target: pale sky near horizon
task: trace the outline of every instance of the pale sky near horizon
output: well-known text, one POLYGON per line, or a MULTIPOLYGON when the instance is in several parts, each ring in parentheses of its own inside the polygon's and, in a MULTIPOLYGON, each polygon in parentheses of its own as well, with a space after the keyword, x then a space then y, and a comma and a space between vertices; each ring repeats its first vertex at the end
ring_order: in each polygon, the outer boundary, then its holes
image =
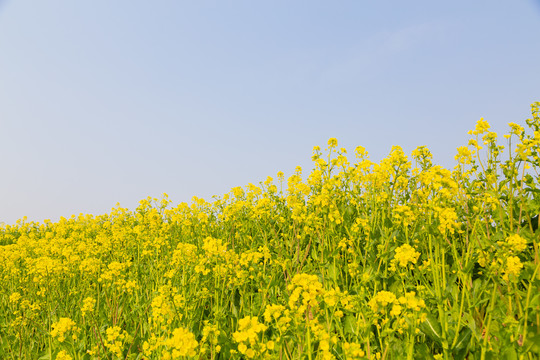
POLYGON ((198 196, 207 199, 228 192, 231 187, 261 182, 280 171, 290 175, 299 164, 306 175, 311 169, 312 146, 326 147, 327 138, 336 137, 352 156, 355 146, 364 145, 374 161, 379 161, 397 144, 408 154, 419 145, 426 145, 433 153, 434 163, 453 168, 456 147, 465 145, 477 120, 484 117, 502 139, 509 121, 521 124, 530 116, 530 103, 540 100, 540 2, 531 0, 501 1, 275 1, 152 1, 129 0, 59 1, 0 0, 0 152, 2 163, 0 178, 0 222, 11 223, 24 216, 39 221, 82 213, 103 214, 118 203, 133 210, 141 199, 167 192, 175 204, 198 196))

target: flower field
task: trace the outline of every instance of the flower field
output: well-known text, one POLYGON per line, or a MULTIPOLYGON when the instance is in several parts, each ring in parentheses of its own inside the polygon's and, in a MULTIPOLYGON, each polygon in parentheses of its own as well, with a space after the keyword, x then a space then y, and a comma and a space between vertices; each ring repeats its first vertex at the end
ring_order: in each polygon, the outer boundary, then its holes
POLYGON ((105 215, 80 215, 58 221, 28 222, 23 219, 0 228, 0 359, 13 359, 407 359, 538 359, 540 355, 540 273, 538 217, 540 210, 540 103, 534 103, 525 128, 511 122, 508 134, 499 139, 484 119, 478 121, 467 146, 457 148, 456 166, 450 170, 433 164, 429 150, 421 145, 408 156, 396 145, 380 163, 371 162, 365 148, 359 147, 350 155, 332 137, 326 149, 313 148, 313 170, 305 175, 300 167, 287 180, 282 173, 257 185, 238 187, 210 202, 194 197, 191 204, 172 205, 165 193, 162 199, 147 198, 134 210, 118 207, 105 215))

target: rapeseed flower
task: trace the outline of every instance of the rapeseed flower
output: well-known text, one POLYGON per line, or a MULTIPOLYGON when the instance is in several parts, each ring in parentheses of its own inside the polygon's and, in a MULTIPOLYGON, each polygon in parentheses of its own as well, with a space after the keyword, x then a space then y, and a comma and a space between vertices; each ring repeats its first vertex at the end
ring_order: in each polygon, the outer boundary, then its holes
POLYGON ((130 338, 125 330, 122 330, 118 325, 113 327, 107 327, 104 341, 105 340, 104 346, 117 357, 121 357, 124 346, 124 342, 130 341, 130 338))
POLYGON ((464 146, 457 148, 458 154, 453 158, 456 160, 461 164, 471 164, 473 160, 472 157, 474 154, 474 150, 470 150, 470 149, 464 146))
POLYGON ((471 130, 467 133, 474 135, 482 134, 486 132, 490 127, 490 124, 482 118, 476 122, 475 130, 471 130))
POLYGON ((445 234, 448 232, 451 234, 453 234, 455 230, 459 225, 457 222, 457 214, 453 208, 445 208, 435 207, 439 215, 439 221, 440 223, 438 227, 439 231, 443 234, 445 234))
POLYGON ((393 304, 397 299, 395 295, 391 292, 382 290, 377 293, 368 303, 368 304, 372 310, 372 311, 377 312, 381 309, 385 309, 389 304, 393 304))
POLYGON ((53 338, 57 338, 58 342, 64 342, 68 333, 72 332, 72 338, 75 340, 77 337, 77 333, 79 332, 79 328, 77 327, 75 322, 69 318, 65 317, 61 317, 58 321, 52 324, 52 330, 50 333, 53 338))
POLYGON ((19 292, 14 292, 10 295, 9 300, 10 302, 15 304, 18 303, 21 298, 21 296, 19 292))
POLYGON ((263 315, 266 323, 270 323, 275 321, 277 327, 281 332, 285 331, 288 327, 291 320, 290 314, 290 310, 284 306, 275 304, 270 304, 266 306, 266 307, 263 315))
POLYGON ((505 266, 503 270, 503 274, 502 278, 506 281, 510 280, 509 279, 509 276, 513 276, 513 279, 517 279, 520 273, 523 266, 519 257, 515 256, 509 256, 506 260, 505 266))
POLYGON ((247 316, 243 318, 238 321, 239 328, 234 334, 233 332, 233 337, 236 342, 248 342, 252 344, 256 342, 259 333, 265 331, 267 328, 267 326, 258 322, 258 318, 256 317, 247 316))
POLYGON ((61 350, 57 355, 55 359, 58 360, 70 360, 74 359, 64 350, 61 350))
POLYGON ((289 308, 294 311, 299 315, 303 314, 309 308, 314 308, 309 311, 315 311, 319 304, 318 297, 324 294, 324 290, 316 275, 302 274, 296 274, 287 288, 292 291, 292 292, 289 298, 289 308))
POLYGON ((199 344, 195 338, 194 334, 188 330, 184 328, 178 328, 173 331, 172 337, 165 341, 166 346, 172 348, 171 355, 173 359, 179 359, 182 357, 193 357, 197 355, 196 350, 199 344))
POLYGON ((90 313, 91 313, 94 311, 95 303, 96 305, 96 301, 95 299, 91 297, 88 297, 83 300, 83 305, 81 308, 81 312, 83 316, 83 317, 90 313))
POLYGON ((343 348, 345 355, 346 359, 360 359, 364 357, 365 353, 362 349, 361 345, 356 343, 352 343, 346 342, 343 344, 343 348))
POLYGON ((506 238, 506 242, 510 251, 513 252, 517 253, 521 252, 525 250, 527 246, 527 240, 517 234, 514 234, 506 238))
POLYGON ((238 351, 242 354, 249 358, 253 358, 265 352, 266 350, 266 343, 259 339, 259 333, 264 333, 268 327, 265 324, 259 323, 257 317, 246 316, 238 321, 238 331, 232 334, 234 341, 238 343, 238 351))
POLYGON ((395 271, 398 264, 401 267, 406 267, 410 264, 416 264, 417 261, 420 255, 420 253, 413 247, 408 244, 404 244, 396 249, 395 252, 394 258, 391 262, 390 269, 395 271))

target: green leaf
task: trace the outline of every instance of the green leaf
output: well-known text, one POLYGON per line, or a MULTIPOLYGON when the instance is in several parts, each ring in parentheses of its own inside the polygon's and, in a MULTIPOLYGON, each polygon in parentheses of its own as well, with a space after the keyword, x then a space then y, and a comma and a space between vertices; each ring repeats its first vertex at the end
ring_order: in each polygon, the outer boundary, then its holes
POLYGON ((421 331, 431 339, 441 345, 442 341, 441 334, 442 336, 441 326, 437 318, 430 314, 429 314, 426 319, 419 327, 421 331))
POLYGON ((518 359, 518 355, 516 351, 513 347, 509 347, 511 348, 507 348, 503 353, 502 352, 501 359, 506 360, 516 360, 518 359))
POLYGON ((454 351, 453 352, 453 359, 456 360, 464 360, 467 354, 468 354, 468 350, 467 348, 463 348, 461 349, 457 349, 454 351))
POLYGON ((335 266, 334 263, 332 263, 328 265, 327 272, 330 278, 335 282, 337 282, 337 271, 335 266))
POLYGON ((452 350, 454 359, 457 360, 461 360, 465 359, 466 355, 468 354, 470 341, 472 335, 472 331, 469 327, 465 327, 461 329, 459 334, 455 345, 452 350))
POLYGON ((540 294, 536 294, 532 299, 529 304, 529 308, 535 309, 538 304, 539 306, 540 302, 540 294))
POLYGON ((461 273, 468 274, 472 272, 475 265, 475 262, 473 261, 469 261, 464 267, 461 273))
POLYGON ((538 354, 540 354, 540 335, 536 335, 534 336, 527 336, 527 339, 525 344, 527 353, 528 352, 532 352, 538 354))
POLYGON ((469 343, 472 335, 472 331, 469 327, 465 327, 463 328, 462 328, 458 336, 457 342, 456 343, 454 347, 454 349, 459 349, 468 348, 469 343))
POLYGON ((38 358, 38 360, 51 360, 50 354, 47 352, 46 354, 38 358))
POLYGON ((353 315, 349 314, 345 317, 344 324, 344 330, 346 334, 352 334, 356 335, 356 319, 353 315))
POLYGON ((430 359, 430 360, 434 359, 432 354, 428 347, 425 343, 421 343, 419 344, 415 344, 414 349, 415 351, 414 358, 418 360, 430 359))

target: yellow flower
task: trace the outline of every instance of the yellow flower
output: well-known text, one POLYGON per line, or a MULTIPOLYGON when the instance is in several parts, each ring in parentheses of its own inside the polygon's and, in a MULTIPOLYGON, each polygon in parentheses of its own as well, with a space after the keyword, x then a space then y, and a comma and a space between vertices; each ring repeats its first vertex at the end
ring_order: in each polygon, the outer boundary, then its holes
POLYGON ((454 230, 459 226, 457 222, 457 214, 453 208, 437 208, 436 210, 438 211, 440 224, 438 227, 439 231, 443 234, 445 234, 447 230, 452 234, 454 234, 454 230))
POLYGON ((518 277, 520 272, 523 267, 523 265, 520 260, 517 256, 509 256, 506 260, 506 267, 504 270, 503 279, 506 281, 510 280, 509 279, 509 275, 512 275, 517 278, 518 277))
POLYGON ((396 249, 394 258, 391 262, 390 269, 396 271, 396 264, 402 267, 406 267, 410 263, 415 265, 420 255, 420 253, 416 251, 413 247, 408 244, 404 244, 396 249))
POLYGON ((473 130, 469 131, 469 134, 478 135, 478 134, 482 134, 487 131, 490 127, 490 124, 482 118, 479 120, 478 120, 476 125, 475 130, 473 130))
POLYGON ((523 238, 517 234, 514 234, 506 238, 506 241, 511 251, 520 252, 526 249, 527 245, 527 241, 523 238))
POLYGON ((121 357, 124 341, 128 340, 127 337, 127 332, 122 330, 118 325, 113 327, 106 328, 105 346, 110 351, 118 357, 121 357))
POLYGON ((379 291, 368 303, 368 304, 374 312, 378 312, 380 307, 384 308, 389 304, 393 304, 396 300, 396 296, 391 292, 386 291, 382 290, 384 291, 379 291))
POLYGON ((70 360, 74 359, 64 350, 62 350, 57 354, 56 359, 57 360, 70 360))
POLYGON ((324 351, 328 351, 330 347, 329 344, 330 343, 326 340, 321 340, 319 344, 319 348, 324 351))
POLYGON ((178 328, 173 331, 173 336, 166 341, 166 345, 173 348, 173 359, 178 359, 187 356, 192 357, 196 356, 196 349, 198 345, 194 335, 189 330, 182 328, 178 328))
POLYGON ((457 148, 458 153, 454 158, 461 164, 471 164, 472 160, 472 155, 474 155, 474 151, 464 146, 457 148))
POLYGON ((53 338, 57 338, 59 342, 64 342, 68 332, 73 332, 74 337, 79 330, 74 321, 69 318, 63 317, 56 322, 52 324, 52 330, 50 334, 53 338))
POLYGON ((365 353, 362 349, 360 344, 354 343, 350 343, 346 342, 343 344, 343 348, 346 358, 349 359, 359 359, 364 357, 365 353))
POLYGON ((203 328, 202 334, 203 336, 201 342, 205 342, 208 341, 213 344, 216 345, 218 342, 218 337, 220 333, 220 330, 219 330, 217 325, 211 325, 207 319, 203 328))
POLYGON ((285 309, 285 307, 281 305, 276 305, 271 304, 267 305, 264 313, 264 317, 266 322, 271 322, 273 318, 277 320, 285 309))
POLYGON ((396 316, 400 315, 402 308, 400 305, 396 304, 395 303, 392 307, 392 311, 391 309, 390 314, 392 316, 396 316))
POLYGON ((327 306, 332 307, 336 305, 342 295, 339 289, 331 289, 324 294, 324 300, 327 305, 327 306))
POLYGON ((235 341, 239 343, 243 342, 248 341, 252 344, 256 342, 257 336, 258 333, 263 332, 267 329, 267 326, 258 322, 258 317, 253 317, 248 316, 238 321, 239 327, 237 332, 233 333, 233 337, 235 341))
POLYGON ((410 309, 416 312, 420 311, 423 308, 425 308, 425 303, 423 299, 420 299, 416 297, 416 293, 414 292, 408 292, 404 295, 406 296, 401 296, 398 300, 399 304, 405 305, 410 309))
POLYGON ((255 351, 253 349, 249 348, 245 353, 246 356, 251 359, 252 358, 255 356, 255 351))
POLYGON ((93 313, 96 301, 96 300, 90 297, 88 297, 83 300, 83 305, 81 309, 82 315, 83 316, 85 316, 89 313, 93 313))
POLYGON ((15 292, 11 294, 9 299, 11 303, 18 303, 21 297, 20 293, 16 292, 15 292))
POLYGON ((524 128, 521 126, 517 124, 513 123, 508 123, 511 129, 511 134, 514 134, 521 137, 524 132, 524 128))
POLYGON ((288 289, 292 291, 289 300, 289 308, 292 310, 297 311, 298 314, 302 314, 308 307, 317 307, 319 303, 318 302, 317 297, 324 294, 324 290, 316 275, 302 274, 298 274, 293 277, 291 284, 288 285, 288 289))

